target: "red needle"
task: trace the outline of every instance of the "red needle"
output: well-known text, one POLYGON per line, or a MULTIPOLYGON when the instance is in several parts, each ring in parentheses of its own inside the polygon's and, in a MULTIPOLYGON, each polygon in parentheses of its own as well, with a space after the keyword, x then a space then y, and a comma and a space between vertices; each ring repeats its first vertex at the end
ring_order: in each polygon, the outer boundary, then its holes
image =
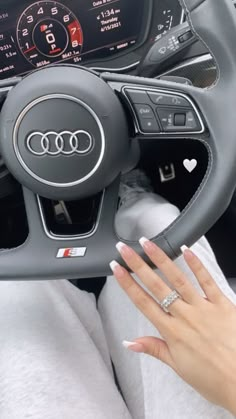
POLYGON ((23 52, 26 54, 30 52, 35 49, 36 49, 36 46, 34 46, 25 51, 23 52))
POLYGON ((60 48, 50 51, 50 54, 54 54, 60 52, 61 52, 61 48, 60 48))

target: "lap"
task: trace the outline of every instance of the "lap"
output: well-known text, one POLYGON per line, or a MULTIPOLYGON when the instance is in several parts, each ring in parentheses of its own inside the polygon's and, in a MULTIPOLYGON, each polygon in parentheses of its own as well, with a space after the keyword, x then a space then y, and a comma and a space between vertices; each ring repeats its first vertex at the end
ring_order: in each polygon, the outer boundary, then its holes
POLYGON ((80 292, 67 281, 39 282, 0 282, 0 393, 1 419, 22 419, 28 417, 38 419, 44 417, 48 419, 60 418, 77 419, 81 417, 88 419, 110 419, 110 411, 115 419, 131 418, 114 382, 109 354, 100 318, 97 312, 95 299, 84 292, 80 292))

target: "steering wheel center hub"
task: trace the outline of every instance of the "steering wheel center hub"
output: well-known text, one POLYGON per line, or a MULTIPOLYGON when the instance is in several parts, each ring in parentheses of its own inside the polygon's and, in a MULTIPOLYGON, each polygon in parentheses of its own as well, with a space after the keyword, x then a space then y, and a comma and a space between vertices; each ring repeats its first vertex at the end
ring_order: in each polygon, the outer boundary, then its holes
POLYGON ((21 165, 33 178, 46 185, 54 186, 58 188, 75 186, 81 184, 95 174, 103 160, 105 151, 105 135, 103 127, 98 117, 90 107, 77 98, 65 95, 55 94, 42 97, 36 100, 25 108, 17 120, 14 131, 13 142, 16 155, 21 165))
POLYGON ((121 104, 109 86, 96 75, 86 70, 74 67, 61 66, 44 69, 33 73, 16 86, 9 95, 2 111, 1 136, 2 143, 1 148, 2 154, 11 172, 25 185, 42 196, 59 199, 69 199, 80 198, 94 194, 98 192, 110 184, 121 171, 124 163, 124 156, 128 154, 129 146, 127 125, 121 104), (17 115, 16 119, 11 117, 17 115))

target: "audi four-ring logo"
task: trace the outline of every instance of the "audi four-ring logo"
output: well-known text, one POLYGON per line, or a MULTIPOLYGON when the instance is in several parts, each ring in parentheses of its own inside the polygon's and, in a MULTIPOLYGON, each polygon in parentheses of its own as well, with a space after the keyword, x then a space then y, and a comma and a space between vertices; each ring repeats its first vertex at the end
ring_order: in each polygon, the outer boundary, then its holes
POLYGON ((65 131, 58 133, 54 131, 50 131, 46 133, 38 132, 34 132, 28 136, 26 144, 28 149, 32 154, 38 156, 43 156, 47 155, 52 156, 65 155, 69 156, 75 154, 80 154, 80 155, 88 153, 92 149, 93 145, 93 138, 87 131, 79 130, 75 132, 65 131))

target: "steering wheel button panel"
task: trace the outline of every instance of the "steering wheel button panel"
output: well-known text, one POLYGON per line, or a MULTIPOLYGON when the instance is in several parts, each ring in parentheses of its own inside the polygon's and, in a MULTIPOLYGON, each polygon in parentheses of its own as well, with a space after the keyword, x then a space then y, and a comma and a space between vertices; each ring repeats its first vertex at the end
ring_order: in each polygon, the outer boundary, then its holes
POLYGON ((199 113, 193 102, 188 96, 183 94, 160 90, 151 90, 143 87, 137 88, 127 87, 127 86, 122 89, 134 116, 135 123, 137 131, 143 135, 157 134, 162 135, 168 133, 176 134, 197 133, 203 133, 205 129, 199 113))

